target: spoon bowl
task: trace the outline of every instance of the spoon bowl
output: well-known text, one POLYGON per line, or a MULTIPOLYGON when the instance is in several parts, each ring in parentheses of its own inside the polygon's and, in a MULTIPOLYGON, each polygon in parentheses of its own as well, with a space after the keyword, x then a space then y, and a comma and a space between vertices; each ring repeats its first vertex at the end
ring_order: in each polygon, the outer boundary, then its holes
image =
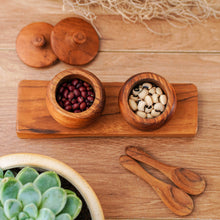
POLYGON ((193 210, 194 206, 192 198, 190 196, 180 189, 176 187, 161 181, 151 175, 145 170, 134 160, 131 157, 123 155, 119 159, 122 166, 138 176, 151 185, 160 198, 169 209, 174 213, 180 216, 185 216, 190 214, 193 210))
POLYGON ((160 171, 166 176, 177 186, 183 190, 187 193, 193 195, 198 195, 205 191, 206 184, 205 180, 201 176, 194 172, 187 169, 167 165, 160 162, 154 159, 140 148, 132 146, 130 146, 126 148, 126 154, 133 158, 150 166, 160 171))

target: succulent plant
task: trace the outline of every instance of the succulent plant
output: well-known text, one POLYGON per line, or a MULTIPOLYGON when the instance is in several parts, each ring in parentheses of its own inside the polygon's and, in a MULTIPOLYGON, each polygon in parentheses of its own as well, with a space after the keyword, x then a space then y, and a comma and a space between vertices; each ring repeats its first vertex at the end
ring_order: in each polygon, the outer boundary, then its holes
POLYGON ((8 170, 4 173, 0 168, 0 220, 72 220, 76 218, 79 214, 81 210, 82 206, 82 202, 76 195, 73 191, 66 189, 61 188, 61 182, 59 176, 55 172, 51 171, 45 171, 40 174, 33 168, 29 167, 25 167, 19 171, 17 175, 14 175, 12 171, 8 170))

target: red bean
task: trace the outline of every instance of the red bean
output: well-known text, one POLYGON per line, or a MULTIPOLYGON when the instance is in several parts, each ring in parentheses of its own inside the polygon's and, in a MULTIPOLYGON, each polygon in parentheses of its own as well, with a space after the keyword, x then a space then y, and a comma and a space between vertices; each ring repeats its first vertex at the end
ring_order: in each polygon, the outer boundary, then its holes
POLYGON ((59 105, 66 110, 72 112, 78 113, 84 111, 90 107, 93 103, 95 98, 95 94, 93 89, 90 84, 80 79, 75 78, 71 81, 67 81, 61 84, 57 91, 57 93, 56 98, 59 105))
POLYGON ((75 103, 75 105, 74 103, 72 107, 73 109, 74 110, 75 110, 79 108, 79 103, 75 103))
POLYGON ((78 109, 73 111, 75 112, 73 113, 80 113, 82 111, 78 109))
POLYGON ((82 91, 81 94, 82 97, 85 98, 87 97, 87 92, 86 91, 82 91))
POLYGON ((73 79, 72 83, 74 87, 75 86, 77 85, 79 80, 77 79, 73 79))
POLYGON ((64 107, 63 102, 61 101, 59 101, 59 105, 62 107, 64 107))
POLYGON ((82 83, 78 83, 76 86, 77 90, 78 89, 82 86, 82 83))
POLYGON ((85 104, 87 103, 83 102, 80 104, 80 109, 83 110, 85 109, 87 105, 85 104))
POLYGON ((90 91, 88 91, 88 96, 95 96, 94 92, 90 91))
POLYGON ((73 92, 76 97, 79 97, 80 95, 80 91, 78 89, 74 89, 73 92))
POLYGON ((76 88, 72 85, 69 85, 68 87, 69 91, 72 91, 76 88))
POLYGON ((65 105, 65 110, 70 111, 72 110, 72 106, 71 105, 67 105, 66 107, 65 105))
POLYGON ((76 99, 72 99, 71 103, 74 104, 78 101, 76 99))
POLYGON ((85 87, 89 87, 90 85, 86 82, 83 83, 83 84, 85 87))
POLYGON ((82 97, 78 97, 77 100, 80 104, 81 103, 84 101, 84 98, 82 97))
POLYGON ((86 89, 86 87, 82 86, 80 87, 79 88, 80 92, 87 90, 86 89))
POLYGON ((64 86, 60 87, 59 92, 60 93, 62 93, 64 91, 64 87, 62 87, 64 86))
POLYGON ((90 96, 88 96, 87 99, 89 102, 93 102, 94 101, 94 97, 90 96))
POLYGON ((71 103, 71 102, 67 100, 67 101, 64 102, 64 106, 70 105, 71 103))
POLYGON ((68 98, 68 93, 69 93, 68 89, 65 89, 63 93, 63 96, 66 98, 68 98))
POLYGON ((74 98, 74 93, 72 92, 71 91, 68 95, 68 99, 71 100, 74 98))

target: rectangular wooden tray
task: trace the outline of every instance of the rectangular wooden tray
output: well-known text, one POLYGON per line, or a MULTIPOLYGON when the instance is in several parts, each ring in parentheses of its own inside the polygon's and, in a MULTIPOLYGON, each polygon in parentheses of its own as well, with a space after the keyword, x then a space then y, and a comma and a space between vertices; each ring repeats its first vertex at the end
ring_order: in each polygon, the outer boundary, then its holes
POLYGON ((94 123, 83 129, 73 129, 64 127, 55 121, 50 115, 47 109, 45 100, 48 81, 29 80, 25 80, 20 82, 18 89, 17 120, 17 127, 16 125, 17 136, 21 138, 52 138, 75 137, 95 137, 112 136, 141 137, 152 137, 159 136, 174 137, 193 136, 197 133, 198 115, 198 94, 196 86, 192 84, 172 84, 176 92, 178 102, 176 111, 172 119, 160 128, 160 129, 152 131, 141 131, 134 128, 127 124, 127 123, 122 117, 119 111, 118 102, 118 97, 119 91, 123 83, 115 82, 103 83, 106 94, 106 104, 103 112, 100 118, 95 121, 94 123))

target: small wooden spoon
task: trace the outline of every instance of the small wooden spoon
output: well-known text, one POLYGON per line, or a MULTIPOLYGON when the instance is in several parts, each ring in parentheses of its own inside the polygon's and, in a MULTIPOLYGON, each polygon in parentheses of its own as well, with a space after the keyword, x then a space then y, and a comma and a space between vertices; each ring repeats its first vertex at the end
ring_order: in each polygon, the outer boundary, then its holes
POLYGON ((134 160, 130 157, 124 155, 120 157, 120 164, 124 167, 144 180, 152 186, 152 187, 159 196, 166 206, 174 213, 180 216, 185 216, 190 214, 194 208, 193 201, 190 196, 181 190, 176 187, 161 181, 157 179, 151 175, 145 170, 134 160))
POLYGON ((146 164, 151 166, 156 169, 160 171, 170 179, 173 183, 186 192, 192 195, 196 195, 200 194, 205 190, 206 184, 204 179, 200 176, 194 172, 190 171, 190 170, 178 167, 170 166, 162 163, 154 159, 149 155, 146 153, 141 149, 137 147, 130 146, 126 148, 126 154, 135 159, 146 164))

